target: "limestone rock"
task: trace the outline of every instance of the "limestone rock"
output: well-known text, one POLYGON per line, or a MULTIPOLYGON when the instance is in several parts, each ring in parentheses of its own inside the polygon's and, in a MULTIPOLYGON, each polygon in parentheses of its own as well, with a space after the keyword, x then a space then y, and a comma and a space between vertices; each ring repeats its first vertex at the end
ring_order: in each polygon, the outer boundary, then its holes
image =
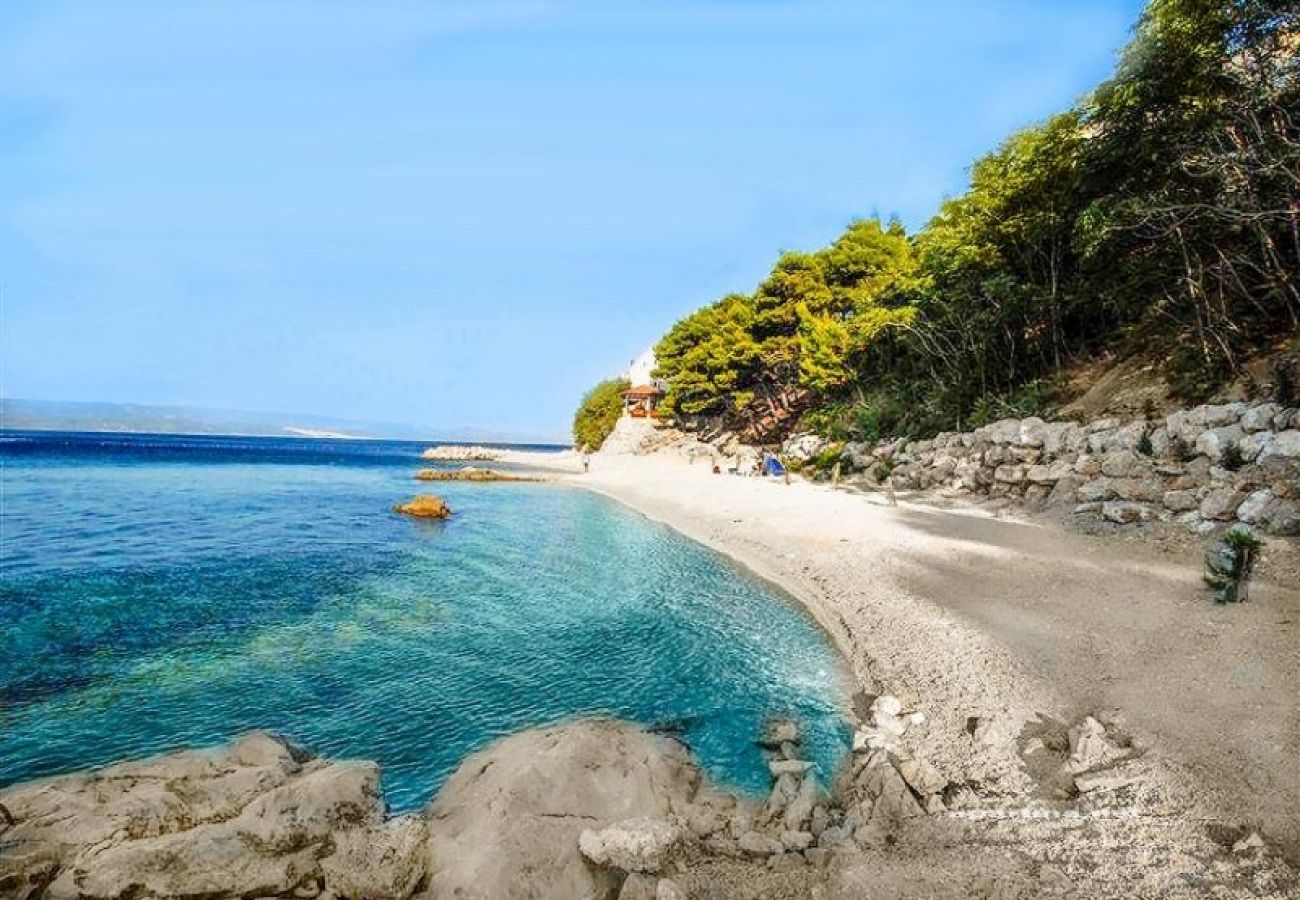
POLYGON ((1272 429, 1274 418, 1282 411, 1283 407, 1277 403, 1268 402, 1250 408, 1241 416, 1240 425, 1248 432, 1257 432, 1272 429))
POLYGON ((1102 518, 1118 524, 1131 524, 1150 521, 1158 516, 1151 507, 1141 503, 1121 501, 1102 502, 1101 511, 1102 518))
POLYGON ((1202 518, 1213 520, 1226 521, 1234 518, 1238 508, 1245 497, 1242 492, 1235 488, 1224 487, 1211 490, 1202 500, 1199 509, 1202 518))
POLYGON ((1215 462, 1222 460, 1228 447, 1237 444, 1245 435, 1245 431, 1237 424, 1227 426, 1210 428, 1200 434, 1195 443, 1195 448, 1197 452, 1215 462))
POLYGON ((450 507, 439 497, 429 494, 421 494, 406 502, 395 506, 393 511, 418 518, 424 518, 447 519, 452 513, 450 507))
POLYGON ((1268 533, 1287 536, 1300 535, 1300 500, 1276 497, 1266 504, 1259 515, 1259 522, 1268 533))
POLYGON ((634 872, 629 874, 623 883, 618 895, 618 900, 656 900, 657 877, 642 873, 634 872))
POLYGON ((339 832, 334 837, 335 852, 321 860, 321 870, 327 890, 349 900, 386 900, 410 896, 427 873, 428 824, 422 816, 403 816, 377 825, 339 832))
POLYGON ((1165 508, 1175 512, 1181 512, 1195 510, 1199 507, 1200 503, 1193 491, 1187 490, 1172 490, 1164 493, 1162 501, 1165 508))
POLYGON ((661 878, 656 887, 655 900, 687 900, 687 896, 684 890, 675 882, 669 879, 661 878))
POLYGON ((644 817, 661 819, 688 814, 701 776, 686 750, 675 742, 621 722, 595 719, 530 730, 506 737, 465 760, 442 789, 429 810, 432 862, 429 889, 434 896, 453 896, 468 900, 500 900, 613 896, 620 882, 614 870, 590 867, 579 850, 578 839, 583 829, 598 829, 623 820, 644 817))
POLYGON ((1300 458, 1300 430, 1292 430, 1277 432, 1274 440, 1261 452, 1260 457, 1261 461, 1269 458, 1282 457, 1289 459, 1300 458))
POLYGON ((919 795, 923 797, 940 793, 945 787, 947 782, 934 766, 922 760, 911 759, 902 761, 898 766, 899 772, 910 787, 919 795))
POLYGON ((1265 488, 1252 493, 1241 502, 1236 511, 1236 516, 1240 521, 1250 524, 1256 524, 1260 522, 1269 503, 1275 499, 1272 489, 1265 488))
POLYGON ((586 858, 599 865, 611 866, 629 872, 658 872, 671 854, 685 839, 685 830, 679 821, 647 817, 639 817, 618 822, 599 830, 585 829, 579 834, 578 847, 586 858))
POLYGON ((739 837, 738 846, 740 850, 751 857, 764 858, 784 851, 784 845, 778 840, 758 832, 749 832, 739 837))
POLYGON ((1073 773, 1081 773, 1116 760, 1124 755, 1125 751, 1111 742, 1107 736, 1104 726, 1093 717, 1089 716, 1068 731, 1069 747, 1069 755, 1065 764, 1066 771, 1073 773))

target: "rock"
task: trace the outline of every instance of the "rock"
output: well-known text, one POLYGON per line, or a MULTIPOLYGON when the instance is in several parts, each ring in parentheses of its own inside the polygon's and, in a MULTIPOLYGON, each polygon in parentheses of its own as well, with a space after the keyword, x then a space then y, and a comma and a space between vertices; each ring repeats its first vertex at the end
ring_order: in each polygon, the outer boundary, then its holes
POLYGON ((1215 462, 1222 460, 1228 447, 1235 445, 1245 436, 1245 431, 1237 424, 1220 427, 1210 428, 1200 434, 1195 443, 1195 448, 1197 452, 1215 462))
POLYGON ((531 482, 539 480, 533 477, 503 473, 493 470, 466 466, 456 470, 426 468, 418 470, 414 476, 416 480, 425 481, 505 482, 531 482))
POLYGON ((1158 517, 1151 507, 1140 503, 1120 501, 1103 502, 1100 510, 1102 518, 1118 524, 1131 524, 1150 521, 1158 517))
POLYGON ((947 808, 941 796, 937 795, 926 796, 923 806, 927 815, 936 815, 946 812, 947 808))
POLYGON ((1261 431, 1244 436, 1236 445, 1244 462, 1255 462, 1275 439, 1274 433, 1270 431, 1261 431))
POLYGON ((782 833, 780 839, 786 850, 802 852, 814 844, 814 838, 811 833, 804 831, 787 830, 782 833))
POLYGON ((851 830, 840 826, 834 826, 832 825, 825 828, 817 840, 817 845, 822 848, 833 848, 847 842, 851 837, 851 830))
POLYGON ((1189 421, 1194 424, 1212 428, 1231 426, 1238 421, 1245 409, 1243 404, 1233 403, 1221 405, 1204 405, 1196 407, 1190 410, 1188 415, 1189 421))
POLYGON ((758 832, 748 832, 740 837, 737 843, 740 850, 747 855, 757 858, 766 858, 784 851, 784 845, 778 840, 758 832))
POLYGON ((1075 786, 1080 793, 1089 793, 1097 791, 1108 791, 1115 790, 1133 783, 1133 778, 1121 772, 1104 770, 1099 772, 1077 775, 1074 779, 1075 786))
POLYGON ((1048 431, 1046 424, 1041 418, 1030 417, 1021 421, 1017 430, 1016 444, 1032 447, 1043 447, 1046 442, 1048 431))
POLYGON ((767 866, 776 871, 787 871, 803 867, 806 862, 802 854, 791 852, 784 852, 771 856, 768 860, 767 866))
POLYGON ((1300 458, 1300 430, 1289 430, 1276 433, 1275 439, 1261 452, 1260 457, 1261 461, 1276 457, 1283 457, 1289 459, 1300 458))
POLYGON ((831 854, 830 850, 820 847, 815 847, 805 850, 803 854, 808 865, 812 867, 824 869, 829 866, 831 859, 831 854))
POLYGON ((1279 403, 1268 402, 1250 408, 1241 416, 1240 424, 1246 432, 1258 432, 1272 429, 1274 418, 1282 411, 1283 407, 1279 403))
POLYGON ((1101 459, 1102 474, 1112 477, 1129 477, 1142 471, 1148 467, 1146 461, 1131 450, 1124 449, 1104 455, 1101 459))
POLYGON ((1093 717, 1089 716, 1068 731, 1069 747, 1069 756, 1065 764, 1065 771, 1072 773, 1081 773, 1113 761, 1124 755, 1124 751, 1115 745, 1108 739, 1104 726, 1093 717))
POLYGON ((870 709, 870 713, 874 716, 878 714, 883 716, 896 717, 900 716, 903 708, 900 700, 892 695, 887 694, 877 697, 872 703, 870 709))
POLYGON ((871 819, 891 822, 922 815, 923 811, 900 774, 883 751, 874 751, 854 784, 860 793, 871 800, 871 819))
POLYGON ((422 458, 428 460, 463 461, 491 461, 499 459, 502 455, 502 451, 482 446, 441 445, 425 449, 421 454, 422 458))
POLYGON ((769 721, 765 726, 763 734, 759 741, 760 745, 773 749, 779 749, 783 743, 799 743, 799 731, 796 723, 788 720, 769 721))
MULTIPOLYGON (((217 748, 187 751, 113 765, 100 770, 17 785, 0 792, 0 806, 9 825, 0 832, 0 888, 7 896, 11 884, 23 884, 30 893, 58 897, 115 898, 124 896, 289 895, 302 889, 318 890, 322 861, 358 834, 382 826, 377 767, 373 763, 321 761, 273 736, 259 731, 217 748)), ((382 879, 387 868, 382 851, 365 861, 375 879, 382 879)))
POLYGON ((941 792, 948 783, 934 766, 922 760, 910 759, 899 763, 898 768, 899 772, 910 787, 919 795, 923 797, 941 792))
POLYGON ((826 448, 828 441, 814 434, 806 433, 789 437, 783 445, 783 455, 802 461, 807 461, 814 458, 826 448))
POLYGON ((441 498, 430 494, 422 494, 405 503, 394 506, 394 511, 414 517, 425 518, 446 519, 452 514, 451 510, 441 498))
POLYGON ((818 805, 814 809, 810 820, 809 831, 815 837, 819 837, 830 824, 830 818, 827 809, 823 806, 818 805))
POLYGON ((376 825, 339 832, 333 837, 335 851, 321 860, 321 870, 327 891, 351 900, 384 900, 409 897, 427 873, 428 822, 420 816, 404 816, 376 825))
POLYGON ((1172 490, 1164 493, 1162 501, 1165 508, 1176 512, 1191 511, 1199 508, 1200 502, 1193 491, 1187 490, 1172 490))
POLYGON ((679 821, 660 818, 640 817, 618 822, 599 830, 585 829, 579 834, 578 845, 581 852, 589 860, 599 865, 611 866, 627 872, 658 872, 671 854, 685 840, 685 830, 679 821))
POLYGON ((1201 502, 1199 509, 1201 517, 1205 519, 1221 521, 1227 521, 1234 518, 1237 510, 1245 495, 1236 488, 1225 487, 1213 489, 1207 493, 1201 502))
POLYGON ((1136 453, 1143 444, 1143 439, 1148 437, 1150 426, 1146 421, 1135 421, 1116 430, 1112 436, 1107 449, 1115 451, 1136 453))
POLYGON ((1300 535, 1300 500, 1277 498, 1271 500, 1259 514, 1259 522, 1266 531, 1271 534, 1287 536, 1300 535))
POLYGON ((1265 488, 1252 493, 1243 500, 1236 510, 1236 519, 1249 524, 1256 524, 1260 522, 1269 503, 1275 499, 1272 489, 1265 488))
POLYGON ((787 773, 778 776, 774 784, 763 812, 763 820, 770 821, 782 815, 787 806, 794 800, 799 790, 800 782, 796 776, 787 773))
POLYGON ((676 742, 620 721, 592 719, 533 729, 508 736, 467 758, 445 784, 429 809, 431 868, 428 890, 433 896, 480 900, 499 900, 614 896, 621 880, 618 871, 589 865, 579 849, 579 836, 585 828, 598 831, 614 823, 636 818, 667 819, 690 816, 702 775, 686 750, 676 742))
POLYGON ((802 830, 810 821, 813 810, 821 798, 821 791, 815 775, 810 773, 803 780, 799 787, 796 795, 785 808, 782 822, 787 830, 802 830))
POLYGON ((1012 484, 1018 483, 1024 480, 1028 469, 1025 465, 1008 463, 996 467, 993 474, 994 480, 1001 483, 1012 484))
POLYGON ((638 872, 632 872, 627 876, 618 894, 618 900, 656 900, 657 885, 658 879, 654 876, 638 872))
POLYGON ((1074 465, 1074 469, 1076 473, 1085 477, 1090 478, 1095 477, 1102 474, 1102 464, 1098 457, 1088 454, 1084 454, 1079 456, 1074 465))
POLYGON ((809 762, 793 759, 781 759, 769 761, 769 770, 774 778, 787 774, 801 776, 811 768, 813 764, 809 762))
POLYGON ((1253 851, 1263 849, 1265 845, 1261 837, 1255 832, 1251 832, 1248 836, 1235 842, 1232 847, 1232 853, 1239 854, 1249 853, 1253 851))
POLYGON ((655 895, 656 900, 687 900, 687 896, 684 890, 675 882, 666 878, 661 878, 658 882, 655 895))

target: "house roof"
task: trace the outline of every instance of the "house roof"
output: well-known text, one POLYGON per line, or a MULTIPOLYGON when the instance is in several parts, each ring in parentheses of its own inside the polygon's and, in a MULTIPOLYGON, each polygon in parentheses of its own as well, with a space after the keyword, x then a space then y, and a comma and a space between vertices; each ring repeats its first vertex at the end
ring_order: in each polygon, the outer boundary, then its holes
POLYGON ((640 385, 623 392, 623 397, 635 397, 633 398, 660 396, 665 393, 662 389, 653 385, 640 385))

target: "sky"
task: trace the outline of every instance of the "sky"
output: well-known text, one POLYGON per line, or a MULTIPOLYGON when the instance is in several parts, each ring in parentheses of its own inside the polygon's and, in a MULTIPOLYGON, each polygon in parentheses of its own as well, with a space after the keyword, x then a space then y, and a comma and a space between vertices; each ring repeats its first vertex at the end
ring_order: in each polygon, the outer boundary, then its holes
POLYGON ((477 0, 454 3, 431 0, 186 0, 3 0, 0 16, 0 396, 309 413, 439 428, 486 427, 523 438, 564 437, 578 397, 597 380, 616 374, 682 315, 728 292, 752 290, 782 250, 825 246, 855 217, 878 214, 919 228, 943 199, 964 189, 970 163, 1013 131, 1069 106, 1108 74, 1141 9, 1137 0, 925 0, 910 2, 783 0, 477 0))

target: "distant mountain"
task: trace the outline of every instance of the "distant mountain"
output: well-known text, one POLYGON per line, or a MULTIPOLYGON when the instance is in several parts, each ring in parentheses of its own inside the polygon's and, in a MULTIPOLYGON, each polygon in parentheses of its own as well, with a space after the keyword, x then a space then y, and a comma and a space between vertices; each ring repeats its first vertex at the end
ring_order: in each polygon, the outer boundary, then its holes
POLYGON ((545 437, 470 427, 438 429, 388 422, 364 422, 319 415, 222 410, 194 407, 95 402, 50 401, 12 398, 0 400, 0 428, 18 430, 129 432, 176 434, 324 437, 333 438, 377 438, 459 442, 546 443, 545 437))

